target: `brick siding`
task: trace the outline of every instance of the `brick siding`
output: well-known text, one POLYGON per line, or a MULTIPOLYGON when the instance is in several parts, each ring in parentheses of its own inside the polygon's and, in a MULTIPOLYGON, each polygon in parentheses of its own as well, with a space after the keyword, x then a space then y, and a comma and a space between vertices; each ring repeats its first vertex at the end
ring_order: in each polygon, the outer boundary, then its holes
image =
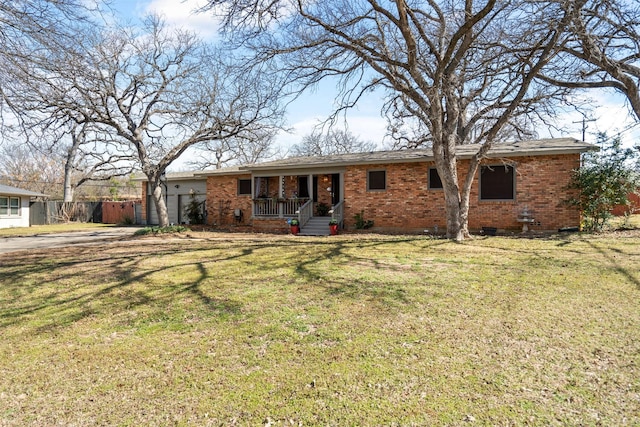
MULTIPOLYGON (((384 232, 422 232, 426 229, 432 230, 437 226, 442 233, 446 227, 445 205, 443 189, 428 189, 428 169, 436 165, 432 162, 347 166, 343 172, 345 209, 344 222, 347 229, 355 229, 354 216, 362 211, 365 220, 374 220, 374 230, 384 232), (367 191, 367 172, 373 170, 386 170, 386 191, 367 191)), ((508 161, 516 167, 515 200, 497 201, 479 200, 479 172, 474 179, 470 199, 469 227, 473 232, 484 227, 495 227, 501 230, 521 230, 523 225, 516 220, 525 207, 536 221, 528 227, 533 230, 556 230, 563 227, 574 227, 580 225, 580 214, 578 209, 564 202, 571 196, 566 187, 570 179, 571 171, 579 167, 580 154, 546 156, 514 157, 508 161)), ((238 179, 252 179, 250 174, 212 175, 207 178, 207 221, 209 225, 224 228, 234 227, 256 231, 287 232, 288 228, 283 218, 252 218, 252 201, 249 195, 238 195, 238 179), (239 223, 234 216, 234 209, 242 209, 243 217, 239 223)), ((318 201, 330 204, 330 193, 325 190, 331 185, 331 175, 320 174, 318 178, 318 201)), ((284 197, 292 197, 298 189, 297 176, 284 176, 284 197)), ((278 196, 279 175, 268 179, 268 196, 278 196)), ((460 161, 458 172, 461 185, 465 177, 469 161, 460 161)), ((143 182, 142 201, 142 215, 146 219, 147 192, 143 182)), ((502 160, 487 160, 484 164, 491 165, 501 164, 502 160)))
POLYGON ((251 179, 251 174, 245 175, 214 175, 208 177, 206 186, 207 190, 207 221, 208 225, 221 227, 236 226, 252 226, 252 201, 250 195, 238 195, 238 179, 251 179), (237 221, 234 215, 235 209, 241 209, 242 213, 242 221, 237 221))
MULTIPOLYGON (((375 229, 392 232, 419 232, 436 226, 442 231, 446 226, 446 220, 443 190, 428 189, 428 169, 436 165, 432 162, 419 163, 362 165, 348 167, 345 176, 345 224, 349 229, 355 226, 354 216, 362 210, 365 220, 373 220, 375 229), (383 191, 367 191, 367 170, 386 170, 387 189, 383 191)), ((485 201, 479 199, 479 173, 475 177, 470 196, 469 229, 476 230, 486 227, 494 227, 504 230, 515 230, 523 228, 517 220, 518 216, 526 207, 536 221, 529 229, 542 230, 556 230, 563 227, 580 225, 580 216, 578 210, 563 202, 570 197, 566 188, 573 170, 579 166, 579 154, 521 157, 514 158, 516 175, 516 200, 500 201, 485 201)), ((458 168, 458 174, 461 186, 468 170, 468 161, 461 161, 458 168)), ((490 165, 502 164, 494 160, 483 163, 490 165)))

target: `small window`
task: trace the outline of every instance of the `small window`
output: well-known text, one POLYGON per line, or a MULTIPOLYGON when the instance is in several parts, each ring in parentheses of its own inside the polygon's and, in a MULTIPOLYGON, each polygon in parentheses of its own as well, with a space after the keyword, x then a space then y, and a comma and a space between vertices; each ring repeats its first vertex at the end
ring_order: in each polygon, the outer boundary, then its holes
POLYGON ((480 178, 480 200, 515 200, 515 175, 513 166, 502 165, 496 166, 482 166, 480 178))
POLYGON ((9 198, 7 197, 0 197, 0 215, 8 215, 9 213, 9 198))
POLYGON ((371 191, 377 191, 386 190, 386 171, 382 170, 383 171, 368 171, 368 178, 367 189, 371 191))
POLYGON ((443 185, 438 173, 437 169, 435 167, 433 168, 429 168, 428 175, 428 188, 431 189, 443 189, 443 185))
POLYGON ((238 179, 238 195, 251 195, 251 179, 238 179))

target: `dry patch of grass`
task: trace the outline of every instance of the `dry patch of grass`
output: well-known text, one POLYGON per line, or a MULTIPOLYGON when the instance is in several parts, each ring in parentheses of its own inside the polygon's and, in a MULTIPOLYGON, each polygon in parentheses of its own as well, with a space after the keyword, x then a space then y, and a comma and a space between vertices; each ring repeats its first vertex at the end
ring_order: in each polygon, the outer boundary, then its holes
POLYGON ((237 235, 222 239, 216 234, 197 234, 200 240, 138 240, 95 248, 89 254, 83 248, 0 256, 0 425, 631 425, 640 424, 640 233, 626 232, 620 235, 570 236, 537 239, 481 238, 462 244, 411 236, 338 236, 334 238, 305 238, 237 235))

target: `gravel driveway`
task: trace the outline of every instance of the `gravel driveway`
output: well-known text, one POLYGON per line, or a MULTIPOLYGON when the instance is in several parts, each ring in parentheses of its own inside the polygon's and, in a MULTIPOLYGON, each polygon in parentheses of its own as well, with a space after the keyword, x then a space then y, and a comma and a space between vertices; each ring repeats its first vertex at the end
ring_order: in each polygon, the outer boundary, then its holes
POLYGON ((115 240, 130 236, 134 234, 137 228, 125 227, 115 227, 113 228, 85 231, 61 233, 37 235, 33 236, 0 238, 0 253, 6 253, 34 249, 39 249, 56 248, 77 245, 88 245, 106 242, 104 241, 115 240))

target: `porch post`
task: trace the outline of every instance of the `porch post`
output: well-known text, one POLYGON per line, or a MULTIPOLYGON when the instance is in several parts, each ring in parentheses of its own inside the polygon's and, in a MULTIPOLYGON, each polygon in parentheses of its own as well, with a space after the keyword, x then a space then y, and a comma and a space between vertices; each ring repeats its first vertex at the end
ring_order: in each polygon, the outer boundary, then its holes
POLYGON ((308 184, 308 193, 312 202, 312 204, 315 197, 315 196, 313 192, 314 187, 313 184, 313 174, 310 174, 308 177, 307 186, 308 184))
POLYGON ((252 172, 251 177, 251 217, 253 218, 255 215, 255 198, 256 200, 255 181, 256 179, 252 172))
MULTIPOLYGON (((278 199, 284 199, 284 184, 285 186, 284 180, 284 176, 280 174, 279 178, 279 182, 278 199)), ((283 207, 283 203, 279 201, 277 202, 278 206, 278 213, 280 218, 284 217, 283 207)))

